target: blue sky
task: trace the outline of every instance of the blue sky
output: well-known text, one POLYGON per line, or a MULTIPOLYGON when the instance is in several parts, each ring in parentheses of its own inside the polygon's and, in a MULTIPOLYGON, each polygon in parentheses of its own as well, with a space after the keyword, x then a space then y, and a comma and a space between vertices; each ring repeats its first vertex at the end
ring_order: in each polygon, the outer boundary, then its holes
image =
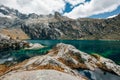
POLYGON ((49 14, 54 14, 55 11, 56 13, 56 11, 62 14, 63 15, 74 19, 79 18, 106 18, 114 16, 120 14, 120 0, 0 0, 0 4, 7 6, 11 8, 13 8, 17 9, 21 12, 27 14, 31 13, 42 14, 46 15, 49 14))
MULTIPOLYGON (((87 12, 89 14, 89 12, 91 8, 87 7, 88 9, 85 10, 89 10, 84 13, 83 11, 83 14, 86 14, 85 16, 82 17, 92 18, 106 18, 114 16, 120 14, 120 0, 116 1, 118 0, 114 0, 112 5, 112 2, 111 3, 112 0, 111 1, 105 0, 105 1, 101 0, 102 1, 103 1, 103 3, 100 10, 99 12, 99 9, 97 14, 93 12, 95 12, 94 8, 93 11, 92 10, 90 15, 89 15, 87 15, 87 12), (115 7, 114 8, 115 9, 112 9, 113 7, 112 8, 111 6, 115 5, 117 6, 115 7), (109 4, 109 6, 108 6, 104 6, 106 5, 107 2, 107 5, 109 4), (109 7, 111 7, 111 8, 112 10, 109 9, 109 7), (105 9, 106 7, 106 11, 104 11, 105 9), (103 7, 103 12, 102 10, 103 7)), ((65 13, 69 13, 67 15, 73 11, 74 11, 75 8, 81 6, 81 5, 85 6, 83 5, 87 6, 85 5, 87 2, 89 6, 90 4, 93 0, 85 0, 85 1, 76 5, 72 7, 71 8, 72 4, 68 3, 66 3, 65 9, 63 13, 64 14, 65 13)), ((100 6, 98 5, 101 5, 101 4, 98 4, 96 3, 96 5, 94 4, 91 6, 95 5, 96 9, 97 12, 97 10, 97 6, 99 6, 98 8, 100 8, 100 6)), ((79 15, 77 17, 74 18, 79 18, 79 16, 80 15, 82 14, 79 12, 79 13, 80 14, 76 14, 79 15)), ((78 11, 83 9, 82 8, 82 7, 78 9, 78 11)), ((77 15, 73 13, 72 14, 70 15, 68 16, 70 16, 73 14, 75 15, 77 15)), ((98 1, 96 0, 93 1, 96 2, 98 1)), ((100 3, 100 0, 99 1, 98 2, 99 3, 100 3)), ((81 18, 82 16, 80 16, 81 18)))
MULTIPOLYGON (((68 2, 66 2, 65 8, 63 12, 63 13, 67 12, 71 12, 73 8, 74 8, 78 6, 83 4, 84 3, 80 3, 71 8, 72 5, 68 2)), ((86 0, 83 2, 90 2, 92 0, 86 0)))
POLYGON ((120 14, 120 5, 118 8, 111 12, 101 13, 101 14, 89 16, 91 18, 109 18, 107 17, 112 16, 120 14))
MULTIPOLYGON (((118 6, 117 9, 114 10, 110 12, 106 12, 95 15, 87 16, 89 18, 108 18, 108 17, 120 14, 120 6, 118 6)), ((83 3, 78 4, 73 7, 70 6, 73 6, 69 3, 66 3, 65 8, 63 12, 63 15, 66 11, 68 13, 72 11, 72 9, 73 9, 78 6, 81 5, 83 5, 83 3)), ((84 2, 90 2, 92 0, 87 0, 84 2)))

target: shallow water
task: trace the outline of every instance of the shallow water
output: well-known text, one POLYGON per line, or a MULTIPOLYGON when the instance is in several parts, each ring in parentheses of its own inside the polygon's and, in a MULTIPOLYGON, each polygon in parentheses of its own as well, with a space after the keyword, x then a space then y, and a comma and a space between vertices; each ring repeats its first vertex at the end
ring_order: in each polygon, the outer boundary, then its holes
POLYGON ((39 43, 44 45, 48 47, 46 47, 41 49, 35 50, 24 50, 12 51, 0 52, 1 56, 0 54, 0 63, 8 62, 12 61, 13 62, 17 61, 15 62, 20 62, 31 57, 44 54, 54 46, 58 43, 63 43, 70 44, 74 46, 78 49, 87 53, 90 54, 96 53, 108 58, 112 59, 113 60, 117 63, 119 64, 120 62, 120 41, 105 41, 89 40, 26 40, 33 43, 39 43))

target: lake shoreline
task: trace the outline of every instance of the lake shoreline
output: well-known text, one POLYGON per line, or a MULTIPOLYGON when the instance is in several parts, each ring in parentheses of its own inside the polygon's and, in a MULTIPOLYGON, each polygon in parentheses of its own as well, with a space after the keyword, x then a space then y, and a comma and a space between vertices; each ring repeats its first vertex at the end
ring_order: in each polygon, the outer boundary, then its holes
POLYGON ((1 54, 1 60, 4 59, 2 60, 13 57, 14 59, 12 60, 22 61, 29 58, 39 55, 44 54, 51 49, 57 44, 59 43, 63 43, 70 44, 74 46, 78 49, 89 54, 98 54, 107 58, 111 59, 117 63, 118 64, 120 64, 119 54, 120 52, 120 41, 106 41, 90 40, 27 40, 28 43, 38 43, 44 46, 47 46, 41 49, 39 49, 33 50, 35 49, 25 50, 24 49, 9 51, 5 52, 1 52, 2 56, 1 54), (4 55, 7 54, 9 55, 4 55))
MULTIPOLYGON (((61 43, 57 43, 56 45, 47 52, 47 54, 39 55, 37 55, 28 59, 25 59, 25 60, 18 63, 14 65, 10 66, 0 65, 0 75, 1 75, 0 79, 4 79, 3 80, 8 78, 8 80, 12 80, 14 75, 16 80, 19 76, 21 76, 20 78, 24 77, 23 73, 24 74, 28 74, 35 73, 31 75, 36 77, 38 72, 44 72, 44 70, 48 72, 52 70, 52 72, 56 72, 57 71, 63 73, 65 73, 69 75, 74 76, 79 79, 76 80, 82 80, 80 79, 87 80, 91 79, 90 80, 94 79, 97 80, 102 76, 101 79, 106 79, 110 74, 112 77, 113 78, 109 80, 115 79, 118 80, 120 79, 119 75, 120 75, 119 65, 115 64, 114 61, 111 60, 107 58, 105 58, 97 54, 93 54, 91 55, 87 53, 81 51, 74 47, 73 45, 61 43), (79 70, 77 71, 73 69, 82 69, 83 71, 79 73, 79 70), (105 70, 105 72, 103 71, 96 70, 96 69, 105 70), (91 76, 91 77, 87 75, 88 74, 92 75, 91 76), (90 71, 87 71, 88 70, 90 71), (9 75, 10 74, 12 75, 9 75), (83 75, 84 74, 86 75, 83 75)), ((29 75, 25 76, 28 77, 29 77, 29 75)), ((18 58, 20 55, 17 56, 17 57, 18 58)), ((21 54, 24 55, 26 54, 21 54)))

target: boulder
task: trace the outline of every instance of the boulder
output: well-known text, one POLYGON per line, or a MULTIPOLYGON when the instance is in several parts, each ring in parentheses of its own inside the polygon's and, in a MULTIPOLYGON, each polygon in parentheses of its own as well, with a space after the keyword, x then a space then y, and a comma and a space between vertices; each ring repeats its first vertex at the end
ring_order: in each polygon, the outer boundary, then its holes
POLYGON ((103 57, 99 55, 91 55, 81 51, 75 48, 74 46, 66 44, 60 43, 61 44, 57 44, 53 49, 49 51, 47 55, 51 56, 57 59, 61 62, 74 69, 74 68, 77 69, 75 68, 79 69, 79 68, 83 69, 87 69, 92 70, 92 71, 97 69, 98 68, 103 69, 101 70, 105 70, 109 72, 112 72, 120 76, 120 66, 118 65, 113 61, 109 59, 103 57))
POLYGON ((39 49, 44 47, 44 46, 38 43, 33 43, 35 44, 29 43, 29 47, 25 48, 26 49, 39 49))
POLYGON ((17 79, 22 80, 84 80, 86 79, 78 78, 75 76, 65 73, 54 70, 35 70, 33 71, 29 71, 15 72, 11 73, 6 75, 6 77, 2 79, 2 77, 0 80, 19 80, 17 79))
POLYGON ((11 39, 10 38, 9 36, 4 35, 0 33, 0 41, 4 39, 7 40, 11 39))

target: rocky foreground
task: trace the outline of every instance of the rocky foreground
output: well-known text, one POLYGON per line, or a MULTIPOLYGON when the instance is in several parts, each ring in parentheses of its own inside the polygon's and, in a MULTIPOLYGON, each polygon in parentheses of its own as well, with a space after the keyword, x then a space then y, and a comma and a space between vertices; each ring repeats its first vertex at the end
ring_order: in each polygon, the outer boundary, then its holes
MULTIPOLYGON (((51 50, 45 55, 41 56, 37 56, 24 61, 23 62, 18 64, 11 67, 4 67, 6 66, 1 67, 0 72, 0 76, 1 74, 0 80, 15 80, 19 79, 20 80, 92 80, 94 79, 90 79, 86 76, 83 76, 81 72, 80 74, 77 70, 78 69, 80 69, 88 71, 93 71, 93 72, 97 70, 98 69, 103 70, 103 71, 112 73, 112 78, 114 74, 115 75, 118 77, 114 80, 119 80, 120 78, 120 66, 116 64, 111 60, 106 58, 104 58, 96 54, 92 55, 90 55, 86 53, 80 51, 73 46, 71 45, 61 43, 59 44, 58 44, 51 50)), ((95 79, 93 80, 97 80, 99 79, 95 79)), ((104 79, 100 79, 98 80, 102 80, 104 79)))

